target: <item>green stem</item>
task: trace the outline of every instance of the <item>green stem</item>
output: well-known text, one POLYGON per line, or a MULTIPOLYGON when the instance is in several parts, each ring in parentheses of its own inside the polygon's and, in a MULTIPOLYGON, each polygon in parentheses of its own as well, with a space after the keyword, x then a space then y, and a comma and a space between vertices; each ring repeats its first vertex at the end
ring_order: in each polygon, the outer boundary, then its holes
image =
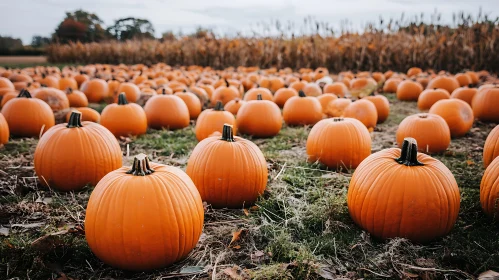
POLYGON ((400 157, 394 160, 400 164, 403 164, 407 166, 423 166, 424 164, 420 162, 419 162, 417 157, 418 153, 417 141, 413 138, 407 137, 406 139, 405 137, 402 147, 400 157))
POLYGON ((124 105, 128 104, 128 103, 125 93, 120 93, 118 97, 118 105, 124 105))
POLYGON ((233 126, 228 124, 224 124, 223 129, 221 141, 222 140, 229 142, 235 142, 235 140, 233 134, 233 126))
POLYGON ((217 102, 214 108, 215 111, 224 111, 224 106, 222 102, 221 101, 217 101, 217 102))
POLYGON ((71 112, 70 118, 67 125, 67 128, 74 128, 83 127, 81 121, 81 112, 76 111, 72 111, 74 112, 71 112))
POLYGON ((146 154, 141 153, 141 154, 135 156, 134 158, 134 162, 130 170, 126 172, 126 174, 130 174, 136 176, 145 176, 154 173, 154 170, 150 167, 148 158, 146 154))

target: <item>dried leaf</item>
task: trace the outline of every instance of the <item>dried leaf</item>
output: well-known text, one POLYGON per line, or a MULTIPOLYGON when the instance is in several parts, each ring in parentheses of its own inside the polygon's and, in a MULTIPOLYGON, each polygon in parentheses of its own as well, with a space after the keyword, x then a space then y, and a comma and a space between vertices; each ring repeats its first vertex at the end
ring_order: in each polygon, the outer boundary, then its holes
POLYGON ((243 279, 238 273, 239 267, 237 266, 233 266, 235 267, 230 267, 223 270, 223 273, 228 276, 232 279, 242 280, 243 279))
POLYGON ((495 271, 489 270, 482 273, 478 276, 478 280, 495 280, 499 279, 499 273, 495 271))
POLYGON ((245 216, 249 216, 249 210, 247 209, 243 209, 243 211, 245 215, 245 216))
POLYGON ((476 165, 474 164, 476 163, 472 160, 467 160, 466 162, 468 166, 476 165))
POLYGON ((235 245, 237 246, 233 246, 232 248, 237 250, 241 248, 241 246, 239 245, 235 245))
POLYGON ((40 227, 44 225, 46 223, 40 222, 39 223, 23 224, 15 224, 11 225, 11 228, 17 227, 26 228, 24 229, 35 228, 40 227))
POLYGON ((336 279, 335 275, 334 270, 332 271, 328 268, 320 268, 317 273, 322 277, 326 279, 336 279))
POLYGON ((245 232, 247 231, 245 229, 241 229, 232 233, 232 238, 230 243, 229 244, 229 248, 235 241, 236 243, 239 239, 240 241, 241 235, 245 232))
POLYGON ((0 228, 0 236, 9 236, 9 228, 1 227, 0 228))

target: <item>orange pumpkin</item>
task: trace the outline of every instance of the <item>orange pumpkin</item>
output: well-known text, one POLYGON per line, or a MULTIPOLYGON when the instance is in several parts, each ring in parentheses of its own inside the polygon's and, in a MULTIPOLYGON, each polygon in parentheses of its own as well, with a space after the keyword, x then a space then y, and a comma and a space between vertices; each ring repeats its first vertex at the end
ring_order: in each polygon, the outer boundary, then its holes
POLYGON ((198 97, 198 98, 201 102, 201 104, 207 104, 209 100, 209 98, 208 94, 205 89, 195 86, 191 86, 189 89, 189 91, 198 97))
POLYGON ((327 108, 326 114, 331 117, 339 117, 343 116, 344 112, 344 111, 352 102, 352 100, 345 98, 339 98, 330 102, 327 108))
POLYGON ((422 73, 422 69, 418 67, 411 67, 407 72, 407 76, 410 77, 412 77, 422 73))
POLYGON ((174 94, 179 97, 184 101, 187 106, 189 111, 190 119, 193 120, 197 119, 202 110, 202 104, 199 98, 194 94, 185 90, 182 92, 178 92, 174 94))
POLYGON ((334 94, 338 97, 345 97, 348 93, 349 91, 347 87, 344 83, 340 82, 336 82, 334 83, 328 84, 324 86, 324 90, 323 88, 325 94, 328 93, 334 94))
POLYGON ((59 89, 59 81, 56 77, 49 75, 42 74, 41 78, 38 82, 43 86, 52 88, 59 89))
POLYGON ((77 83, 78 87, 81 87, 82 84, 87 81, 90 80, 89 76, 82 72, 80 72, 80 74, 74 76, 74 78, 77 83))
POLYGON ((304 92, 300 91, 298 96, 290 98, 286 103, 283 108, 283 118, 286 124, 291 125, 312 125, 322 120, 323 116, 321 103, 319 101, 316 97, 306 96, 304 92))
POLYGON ((427 87, 429 89, 439 88, 447 90, 450 94, 456 89, 460 87, 460 85, 456 78, 448 76, 438 76, 436 77, 430 81, 427 87))
POLYGON ((485 122, 492 122, 499 123, 499 87, 492 87, 480 90, 476 93, 472 101, 472 106, 475 118, 485 122))
POLYGON ((88 105, 88 100, 86 96, 83 92, 76 90, 71 89, 73 88, 68 88, 66 91, 66 95, 69 102, 70 107, 87 107, 88 105))
POLYGON ((371 101, 361 99, 354 102, 345 108, 343 115, 344 117, 356 119, 360 121, 371 131, 376 125, 377 121, 377 110, 375 105, 371 101))
POLYGON ((460 74, 456 74, 454 77, 458 82, 461 87, 467 86, 472 84, 472 81, 469 75, 462 73, 458 73, 460 74))
POLYGON ((484 145, 483 154, 483 163, 485 168, 487 168, 492 161, 498 156, 499 156, 499 125, 490 131, 490 132, 487 137, 484 145))
POLYGON ((100 121, 101 125, 105 127, 116 137, 135 136, 145 134, 147 130, 147 118, 143 108, 135 103, 128 103, 125 93, 120 93, 117 104, 115 103, 107 105, 102 112, 100 121))
POLYGON ((235 125, 236 121, 234 115, 228 111, 224 111, 224 107, 220 100, 214 109, 209 109, 202 112, 199 117, 196 123, 195 132, 197 140, 200 141, 210 136, 215 132, 219 132, 222 133, 223 126, 226 124, 233 125, 234 134, 238 133, 235 125))
POLYGON ((14 91, 13 92, 9 92, 4 95, 1 100, 0 107, 6 106, 5 105, 6 103, 11 100, 15 98, 20 94, 14 91))
POLYGON ((333 118, 319 121, 312 129, 309 134, 306 147, 309 162, 314 162, 318 161, 330 168, 335 169, 345 169, 356 168, 371 152, 371 139, 367 128, 358 120, 350 118, 333 118))
POLYGON ((244 96, 244 101, 257 100, 257 96, 260 95, 261 95, 262 99, 271 101, 273 100, 273 96, 270 90, 266 88, 260 87, 256 87, 258 88, 253 88, 248 91, 244 96))
POLYGON ((385 96, 381 95, 373 95, 362 98, 371 102, 375 105, 377 112, 377 123, 383 123, 388 118, 390 110, 390 105, 389 101, 385 96))
POLYGON ((274 77, 270 78, 270 86, 269 88, 272 93, 274 93, 278 90, 282 88, 284 88, 285 84, 283 79, 278 77, 274 77))
POLYGON ((225 86, 221 86, 217 88, 216 89, 211 97, 211 105, 214 106, 216 105, 217 101, 221 101, 223 105, 236 98, 240 98, 240 94, 237 88, 233 86, 230 86, 228 82, 226 81, 225 80, 226 85, 225 86))
POLYGON ((225 124, 223 127, 222 137, 215 136, 206 138, 197 145, 193 151, 187 164, 186 172, 192 179, 201 194, 202 199, 216 208, 240 208, 247 207, 253 204, 259 196, 263 194, 267 184, 267 178, 268 174, 266 161, 260 149, 252 142, 239 137, 233 137, 232 126, 225 124))
POLYGON ((33 97, 44 101, 50 106, 53 111, 57 111, 67 109, 71 106, 70 105, 68 98, 64 92, 58 89, 42 87, 42 88, 35 90, 33 94, 33 97))
POLYGON ((322 108, 322 111, 325 115, 326 113, 330 102, 331 102, 339 98, 334 94, 322 94, 321 96, 317 97, 317 99, 320 103, 322 108))
POLYGON ((235 99, 230 101, 224 106, 224 108, 225 110, 233 114, 234 115, 236 115, 240 108, 242 106, 247 102, 243 100, 241 100, 238 98, 235 99))
POLYGON ((162 268, 170 265, 187 257, 190 252, 196 245, 202 232, 204 220, 204 211, 200 195, 191 179, 181 170, 175 167, 149 162, 146 155, 140 154, 135 157, 133 166, 120 168, 106 175, 95 188, 90 196, 86 210, 85 225, 85 234, 89 247, 96 256, 104 262, 112 266, 126 270, 141 271, 162 268))
POLYGON ((153 95, 147 102, 144 107, 147 118, 148 127, 155 129, 160 129, 165 128, 174 130, 175 129, 180 129, 189 126, 190 118, 189 110, 186 104, 180 97, 173 95, 153 95))
MULTIPOLYGON (((121 83, 117 89, 117 93, 119 94, 124 93, 128 102, 134 102, 134 103, 138 101, 141 95, 141 92, 138 86, 133 83, 121 83)), ((118 96, 115 97, 118 98, 118 96)))
POLYGON ((0 146, 6 144, 8 141, 10 136, 8 124, 4 116, 0 113, 0 146))
POLYGON ((377 83, 374 79, 370 78, 363 77, 359 77, 351 80, 350 85, 350 91, 351 95, 355 97, 360 98, 367 96, 371 94, 375 91, 377 87, 377 83))
POLYGON ((468 103, 471 107, 473 98, 477 92, 477 89, 475 88, 462 87, 455 90, 454 91, 451 95, 450 98, 463 100, 464 101, 468 103))
POLYGON ((495 158, 486 169, 481 181, 480 188, 480 200, 482 208, 485 213, 493 218, 499 222, 499 207, 498 203, 499 199, 499 159, 495 158))
POLYGON ((259 137, 271 137, 278 134, 282 126, 282 117, 280 109, 273 101, 263 100, 259 95, 257 100, 249 101, 240 108, 237 114, 236 121, 238 130, 242 133, 259 137))
POLYGON ((78 88, 78 84, 76 80, 74 78, 70 77, 62 77, 59 81, 58 89, 65 91, 68 89, 77 90, 78 88))
POLYGON ((322 90, 318 84, 314 83, 307 83, 303 88, 302 90, 305 94, 307 96, 312 96, 316 97, 321 95, 322 94, 322 90))
POLYGON ((465 102, 461 100, 457 99, 445 99, 437 102, 433 105, 429 111, 429 113, 438 115, 442 117, 446 122, 449 127, 450 131, 452 137, 460 137, 465 135, 471 128, 474 120, 473 113, 471 106, 465 102))
POLYGON ((298 92, 294 89, 290 87, 288 88, 282 88, 276 91, 273 97, 273 100, 278 106, 282 108, 288 100, 292 97, 298 96, 298 92))
POLYGON ((400 82, 397 88, 396 94, 398 99, 402 101, 417 101, 423 89, 422 85, 420 83, 410 80, 406 80, 401 82, 400 82))
POLYGON ((89 102, 94 103, 98 103, 102 102, 105 98, 107 98, 109 93, 109 89, 108 85, 104 80, 100 79, 91 79, 93 80, 86 81, 82 84, 80 90, 86 95, 89 102))
POLYGON ((91 122, 81 122, 81 113, 73 111, 68 123, 56 125, 50 129, 41 137, 36 148, 34 156, 34 163, 35 171, 42 185, 61 191, 65 191, 80 190, 88 184, 95 185, 108 173, 118 168, 122 165, 122 153, 119 144, 112 134, 105 128, 98 124, 91 122))
POLYGON ((15 90, 15 88, 12 82, 8 79, 4 77, 0 77, 0 89, 4 89, 15 90))
POLYGON ((412 138, 406 138, 402 143, 402 149, 393 148, 380 151, 366 158, 358 167, 352 176, 348 190, 347 202, 350 215, 356 224, 376 237, 384 239, 399 237, 406 238, 416 242, 426 242, 445 235, 450 232, 457 219, 460 206, 460 195, 457 183, 450 170, 441 162, 425 154, 417 153, 417 142, 412 138))
POLYGON ((402 82, 402 79, 398 78, 390 78, 384 83, 383 88, 383 92, 388 93, 396 93, 398 85, 402 82))
POLYGON ((419 110, 429 110, 437 101, 450 98, 450 94, 444 89, 427 89, 422 92, 421 93, 418 98, 418 106, 419 110))
POLYGON ((449 145, 451 140, 450 130, 449 127, 444 119, 437 115, 424 113, 422 114, 417 114, 406 117, 399 125, 396 134, 396 139, 399 147, 402 147, 405 137, 413 137, 419 144, 419 151, 427 153, 439 153, 445 151, 449 145))
POLYGON ((472 84, 475 85, 479 83, 479 77, 476 72, 470 71, 468 71, 464 74, 468 75, 470 79, 472 84))
MULTIPOLYGON (((81 113, 81 121, 86 121, 98 123, 100 122, 100 113, 95 110, 91 108, 85 107, 78 107, 80 108, 75 108, 73 109, 81 113)), ((67 113, 66 118, 66 122, 69 122, 72 111, 71 111, 67 113)))

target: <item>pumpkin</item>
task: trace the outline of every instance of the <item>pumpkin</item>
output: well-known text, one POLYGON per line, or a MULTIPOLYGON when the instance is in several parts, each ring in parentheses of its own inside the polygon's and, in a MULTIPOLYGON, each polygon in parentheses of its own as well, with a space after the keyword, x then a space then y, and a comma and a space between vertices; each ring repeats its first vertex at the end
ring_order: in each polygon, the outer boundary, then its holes
POLYGON ((371 101, 361 99, 354 102, 345 108, 343 115, 344 117, 356 119, 360 121, 370 130, 374 129, 376 125, 378 116, 377 115, 377 110, 375 105, 371 101))
POLYGON ((306 96, 304 92, 300 91, 298 96, 290 98, 286 103, 283 108, 283 118, 286 124, 291 125, 312 125, 322 120, 323 116, 321 103, 319 101, 316 97, 306 96))
POLYGON ((257 96, 260 95, 261 95, 263 100, 266 100, 273 101, 273 97, 272 93, 269 89, 262 87, 256 87, 258 88, 253 88, 248 91, 244 96, 244 101, 257 100, 257 96))
POLYGON ((438 76, 436 77, 430 81, 427 87, 429 89, 439 88, 444 89, 451 93, 456 89, 460 87, 460 85, 456 78, 448 76, 438 76))
POLYGON ((339 98, 334 94, 323 94, 318 97, 317 98, 317 99, 320 103, 322 108, 322 112, 325 114, 326 114, 329 103, 339 98))
POLYGON ((135 136, 145 134, 147 130, 147 118, 143 108, 135 103, 128 103, 125 93, 120 93, 117 104, 115 103, 107 105, 102 112, 100 121, 101 125, 105 127, 116 137, 135 136))
POLYGON ((498 156, 499 156, 499 125, 490 131, 490 132, 487 137, 484 145, 483 154, 483 163, 485 168, 487 168, 492 161, 498 156))
POLYGON ((477 89, 475 88, 461 87, 457 89, 451 94, 450 98, 463 100, 464 101, 468 103, 471 107, 473 98, 477 92, 477 89))
POLYGON ((189 126, 190 118, 189 109, 183 100, 179 97, 175 95, 166 95, 155 95, 150 98, 145 105, 144 108, 147 118, 148 127, 155 129, 160 129, 165 128, 174 130, 175 129, 180 129, 189 126))
POLYGON ((20 94, 14 91, 13 92, 9 92, 4 95, 1 100, 0 107, 6 106, 5 105, 6 103, 11 100, 15 98, 20 94))
POLYGON ((204 220, 204 211, 200 195, 190 178, 181 170, 175 167, 149 162, 146 155, 141 154, 135 156, 133 166, 120 168, 106 175, 97 185, 90 196, 86 210, 85 225, 85 234, 89 247, 96 256, 104 262, 112 266, 126 270, 141 271, 162 268, 184 259, 196 245, 202 232, 204 220))
POLYGON ((461 87, 467 86, 472 84, 472 81, 469 75, 462 73, 458 73, 460 74, 456 74, 454 77, 458 82, 461 87))
POLYGON ((78 84, 76 80, 74 78, 65 76, 67 77, 63 77, 58 81, 59 83, 58 88, 61 90, 65 91, 69 89, 76 90, 78 89, 78 84))
POLYGON ((184 101, 187 106, 189 111, 190 119, 193 120, 197 119, 202 110, 202 104, 199 98, 194 94, 190 92, 187 92, 184 88, 184 91, 175 93, 175 95, 179 97, 184 101))
POLYGON ((278 90, 282 88, 284 88, 285 84, 283 79, 278 77, 274 77, 270 78, 270 86, 269 88, 272 93, 274 93, 278 90))
MULTIPOLYGON (((134 102, 134 103, 138 101, 141 95, 141 92, 138 86, 133 83, 121 83, 118 87, 117 89, 117 93, 122 94, 120 93, 124 93, 128 102, 134 102)), ((116 98, 118 97, 117 95, 116 98)))
POLYGON ((375 105, 377 113, 377 123, 383 123, 388 118, 390 110, 390 105, 389 101, 385 96, 381 95, 373 95, 362 98, 371 102, 375 105))
POLYGON ((384 77, 383 73, 379 72, 373 72, 371 76, 378 84, 378 85, 382 85, 386 80, 385 75, 384 77))
POLYGON ((200 84, 197 86, 201 89, 205 90, 205 92, 206 92, 208 96, 208 100, 210 100, 215 90, 215 88, 211 85, 204 85, 200 84))
POLYGON ((472 106, 475 118, 485 122, 492 122, 499 123, 499 87, 493 87, 489 88, 485 88, 477 91, 472 101, 472 106))
POLYGON ((40 99, 32 98, 30 93, 22 89, 17 98, 12 99, 3 106, 1 112, 7 121, 11 135, 23 137, 38 137, 50 128, 55 125, 55 117, 49 105, 40 99))
POLYGON ((406 80, 401 82, 400 82, 397 88, 396 94, 398 99, 402 101, 417 101, 419 97, 419 96, 423 90, 423 86, 419 83, 411 80, 406 80))
POLYGON ((374 79, 370 78, 362 77, 357 77, 359 78, 355 78, 350 81, 350 92, 353 97, 361 98, 369 95, 373 93, 376 89, 378 85, 376 81, 374 79))
POLYGON ((94 103, 99 103, 109 96, 109 89, 108 85, 104 80, 100 79, 91 79, 93 80, 86 81, 81 85, 80 90, 86 95, 89 102, 94 103))
POLYGON ((243 100, 241 100, 238 98, 235 99, 230 101, 224 106, 224 108, 225 110, 233 114, 234 115, 236 115, 240 108, 242 106, 247 102, 243 100))
POLYGON ((399 147, 402 147, 405 137, 414 137, 419 144, 419 151, 427 153, 439 153, 445 151, 449 145, 451 140, 450 130, 445 120, 441 117, 434 114, 423 113, 412 115, 407 117, 400 123, 396 133, 396 139, 399 147))
POLYGON ((479 83, 479 78, 477 74, 475 74, 477 73, 472 71, 468 71, 464 73, 467 75, 468 75, 471 81, 471 84, 475 85, 479 83))
POLYGON ((419 110, 429 110, 437 101, 450 98, 450 94, 444 89, 427 89, 422 92, 421 93, 418 98, 418 106, 419 110))
POLYGON ((236 119, 237 128, 241 133, 251 135, 258 137, 271 137, 278 134, 282 126, 282 117, 280 109, 274 102, 262 99, 260 94, 256 100, 249 101, 240 108, 237 114, 236 119))
POLYGON ((273 97, 273 100, 278 106, 282 108, 288 100, 292 97, 298 96, 298 92, 294 89, 290 87, 288 88, 282 88, 276 91, 273 97))
MULTIPOLYGON (((81 113, 81 121, 86 121, 98 123, 100 122, 100 113, 95 110, 91 108, 85 107, 78 107, 80 108, 75 108, 73 109, 81 113)), ((72 111, 71 111, 66 114, 66 122, 69 122, 72 111)))
POLYGON ((218 87, 213 93, 211 97, 211 105, 214 106, 216 105, 217 101, 221 101, 223 105, 236 98, 240 98, 241 97, 239 92, 237 88, 233 86, 230 86, 228 82, 226 81, 225 80, 226 85, 218 87))
POLYGON ((53 111, 57 111, 67 109, 71 106, 70 105, 68 98, 64 92, 58 89, 42 87, 42 88, 35 90, 33 94, 33 97, 44 101, 50 106, 53 111))
POLYGON ((442 117, 446 122, 450 129, 451 137, 460 137, 465 135, 471 128, 474 120, 473 111, 470 105, 463 101, 458 99, 444 99, 437 102, 430 108, 429 113, 438 115, 442 117))
POLYGON ((294 82, 289 85, 289 88, 293 88, 294 89, 298 92, 304 88, 307 83, 307 81, 300 80, 295 82, 294 82))
POLYGON ((322 90, 318 84, 314 83, 309 83, 305 84, 302 90, 305 94, 307 96, 311 96, 316 97, 321 95, 322 94, 322 90))
POLYGON ((207 104, 209 100, 209 98, 208 94, 205 89, 201 88, 202 87, 191 86, 189 89, 189 91, 198 97, 198 98, 201 102, 201 104, 207 104))
POLYGON ((422 73, 423 72, 421 68, 417 67, 412 67, 410 68, 409 68, 407 72, 407 76, 410 77, 417 76, 417 75, 422 73))
POLYGON ((73 88, 67 88, 66 93, 67 98, 69 102, 70 107, 87 107, 88 105, 88 100, 86 96, 83 92, 76 90, 71 89, 73 88))
POLYGON ((8 79, 4 77, 0 77, 0 89, 4 89, 15 90, 15 88, 12 82, 8 79))
POLYGON ((74 76, 74 78, 77 83, 78 87, 81 87, 82 84, 89 80, 90 80, 89 76, 82 72, 80 72, 80 74, 74 76))
POLYGON ((481 181, 480 188, 480 200, 483 211, 488 215, 499 221, 499 159, 495 157, 486 169, 481 181))
POLYGON ((239 137, 234 137, 231 125, 225 124, 223 127, 222 137, 217 136, 209 137, 200 142, 194 149, 188 161, 186 172, 192 179, 199 191, 203 200, 210 204, 215 208, 240 208, 247 207, 253 204, 260 195, 262 195, 266 187, 268 174, 266 161, 260 149, 252 142, 239 137))
POLYGON ((4 116, 0 113, 0 146, 7 143, 8 141, 10 136, 8 124, 4 116))
POLYGON ((396 93, 397 91, 398 86, 402 81, 402 79, 398 78, 390 78, 384 83, 383 88, 383 92, 388 93, 396 93))
POLYGON ((224 107, 220 100, 214 109, 208 109, 203 111, 200 115, 196 123, 195 132, 197 140, 200 141, 210 136, 215 132, 222 133, 223 125, 228 124, 233 125, 234 134, 238 132, 235 126, 236 122, 234 115, 228 111, 224 111, 224 107))
POLYGON ((33 80, 29 75, 23 74, 11 74, 13 75, 9 76, 9 80, 13 83, 19 82, 32 83, 33 81, 33 80))
POLYGON ((59 89, 59 80, 55 77, 50 75, 42 74, 41 78, 38 82, 43 86, 52 88, 59 89))
POLYGON ((306 148, 309 162, 314 162, 318 161, 323 164, 332 169, 345 169, 356 168, 371 152, 371 140, 369 132, 365 126, 358 120, 350 118, 332 118, 319 121, 311 130, 307 139, 306 148))
POLYGON ((352 100, 345 98, 339 98, 330 102, 327 108, 326 114, 331 117, 339 117, 343 116, 344 111, 352 102, 352 100))
POLYGON ((70 119, 68 123, 56 125, 47 131, 40 139, 36 148, 34 156, 34 165, 35 171, 42 185, 61 191, 65 191, 80 190, 88 184, 95 185, 108 173, 118 168, 122 165, 122 153, 119 144, 112 134, 105 128, 98 124, 91 122, 81 122, 81 113, 74 111, 71 115, 70 119))
POLYGON ((334 82, 336 83, 327 84, 325 85, 323 90, 324 92, 324 94, 329 93, 334 94, 338 97, 345 97, 348 93, 349 91, 347 87, 344 83, 340 82, 334 82))
POLYGON ((417 141, 412 138, 406 138, 402 143, 402 149, 393 148, 374 153, 363 161, 354 172, 349 185, 347 199, 348 210, 355 223, 375 237, 384 239, 399 237, 406 238, 416 242, 426 242, 448 234, 454 225, 458 216, 460 205, 460 193, 455 179, 450 170, 441 162, 436 159, 424 154, 418 153, 417 141))

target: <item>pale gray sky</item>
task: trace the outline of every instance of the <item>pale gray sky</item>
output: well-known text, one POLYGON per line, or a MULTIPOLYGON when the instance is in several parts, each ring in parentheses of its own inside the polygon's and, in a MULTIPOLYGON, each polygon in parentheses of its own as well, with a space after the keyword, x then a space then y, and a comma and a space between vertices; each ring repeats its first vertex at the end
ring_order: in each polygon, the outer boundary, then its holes
POLYGON ((387 20, 391 17, 399 18, 403 11, 406 18, 424 13, 427 21, 436 8, 442 15, 442 21, 452 23, 452 12, 467 11, 476 16, 480 6, 485 13, 494 18, 499 15, 499 0, 344 0, 203 0, 185 0, 181 1, 163 0, 18 0, 11 1, 0 0, 0 34, 13 36, 21 38, 25 44, 29 44, 33 35, 49 36, 64 17, 66 11, 72 11, 80 8, 97 14, 107 25, 112 24, 115 19, 130 16, 145 18, 152 22, 159 37, 162 32, 169 30, 177 32, 181 29, 185 33, 192 31, 198 26, 203 26, 213 28, 220 33, 233 33, 237 31, 249 30, 260 22, 269 22, 276 19, 282 22, 296 21, 298 27, 306 16, 312 16, 316 19, 338 27, 342 20, 348 19, 354 28, 359 28, 369 21, 377 21, 380 15, 387 20))

